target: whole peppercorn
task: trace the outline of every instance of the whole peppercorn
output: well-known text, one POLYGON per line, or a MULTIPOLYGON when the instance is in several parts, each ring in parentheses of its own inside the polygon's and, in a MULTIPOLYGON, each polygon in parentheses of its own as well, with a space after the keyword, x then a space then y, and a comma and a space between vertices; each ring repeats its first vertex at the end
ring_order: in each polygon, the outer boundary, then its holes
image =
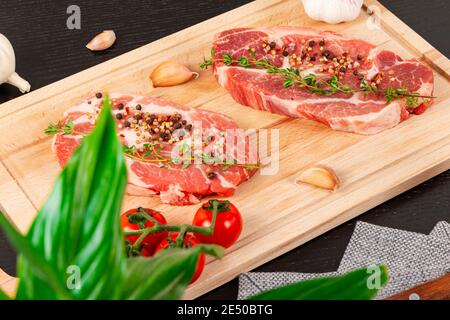
POLYGON ((285 57, 289 56, 289 52, 285 50, 286 51, 282 51, 284 52, 282 53, 284 57, 285 57))
POLYGON ((186 125, 185 129, 186 127, 186 130, 190 131, 192 128, 192 124, 187 124, 189 125, 186 125))
POLYGON ((142 120, 142 116, 141 115, 137 115, 134 117, 137 121, 142 120))
POLYGON ((324 46, 325 45, 325 41, 323 40, 322 39, 319 43, 320 46, 324 46))
POLYGON ((340 70, 341 73, 345 73, 346 69, 345 67, 341 67, 340 70))
POLYGON ((361 54, 358 54, 357 57, 358 60, 362 60, 362 58, 363 58, 361 54))
POLYGON ((332 53, 328 50, 325 50, 322 54, 323 56, 327 58, 331 58, 332 57, 332 53))
POLYGON ((174 126, 174 129, 180 129, 182 126, 178 121, 174 126))
POLYGON ((117 107, 119 110, 123 110, 124 108, 124 104, 123 103, 119 103, 117 106, 117 107))
POLYGON ((136 104, 136 108, 135 106, 136 110, 140 110, 138 111, 142 110, 142 107, 139 103, 137 106, 136 104))
POLYGON ((356 70, 354 70, 353 73, 355 76, 358 75, 358 71, 356 70))
POLYGON ((316 61, 316 57, 314 56, 313 55, 310 59, 310 61, 316 61))
POLYGON ((95 97, 96 95, 96 98, 101 99, 103 96, 101 92, 97 92, 99 93, 96 93, 95 97))
POLYGON ((315 45, 315 41, 314 40, 310 40, 312 41, 309 41, 308 45, 311 47, 313 47, 315 45))
POLYGON ((209 172, 207 175, 207 176, 209 179, 213 179, 218 176, 217 175, 215 172, 214 172, 209 172))
POLYGON ((182 124, 185 125, 187 124, 187 121, 186 120, 182 120, 182 124))
POLYGON ((123 117, 122 113, 117 113, 116 116, 117 119, 119 120, 123 119, 123 117))
POLYGON ((276 47, 276 43, 272 41, 270 44, 270 48, 273 49, 276 47))
POLYGON ((131 125, 131 123, 127 120, 128 121, 124 121, 123 125, 126 127, 130 127, 131 125))
POLYGON ((147 119, 146 122, 148 125, 152 125, 153 121, 151 119, 147 119))

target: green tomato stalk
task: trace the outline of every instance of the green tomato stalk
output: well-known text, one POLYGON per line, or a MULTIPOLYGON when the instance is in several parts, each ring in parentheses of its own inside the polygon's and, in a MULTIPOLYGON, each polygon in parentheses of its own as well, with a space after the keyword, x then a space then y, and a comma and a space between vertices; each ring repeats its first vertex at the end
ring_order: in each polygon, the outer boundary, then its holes
POLYGON ((149 235, 161 232, 180 232, 175 242, 175 247, 184 248, 184 240, 187 233, 196 233, 208 236, 213 235, 218 212, 225 211, 229 208, 229 201, 220 202, 215 199, 209 201, 212 213, 212 221, 210 227, 201 227, 188 224, 170 225, 166 224, 162 224, 152 217, 144 210, 140 210, 135 214, 140 218, 144 218, 155 224, 151 227, 145 228, 138 230, 124 232, 125 236, 134 236, 139 235, 139 237, 131 247, 132 251, 138 251, 140 246, 145 238, 149 235))

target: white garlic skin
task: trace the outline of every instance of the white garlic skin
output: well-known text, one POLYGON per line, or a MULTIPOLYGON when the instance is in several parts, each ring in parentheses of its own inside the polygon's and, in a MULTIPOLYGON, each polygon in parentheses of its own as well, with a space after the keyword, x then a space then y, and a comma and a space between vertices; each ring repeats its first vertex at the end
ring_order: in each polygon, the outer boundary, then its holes
POLYGON ((86 46, 89 50, 94 51, 101 51, 105 50, 109 48, 115 43, 116 39, 116 35, 114 31, 112 30, 106 30, 101 33, 95 36, 86 46))
POLYGON ((363 0, 303 0, 304 9, 308 16, 314 20, 323 21, 330 24, 335 24, 355 20, 359 16, 363 2, 363 0))
POLYGON ((16 63, 14 50, 11 43, 5 36, 0 33, 0 84, 4 83, 8 83, 12 85, 17 87, 22 93, 29 92, 31 88, 30 84, 25 80, 18 75, 15 71, 16 63))

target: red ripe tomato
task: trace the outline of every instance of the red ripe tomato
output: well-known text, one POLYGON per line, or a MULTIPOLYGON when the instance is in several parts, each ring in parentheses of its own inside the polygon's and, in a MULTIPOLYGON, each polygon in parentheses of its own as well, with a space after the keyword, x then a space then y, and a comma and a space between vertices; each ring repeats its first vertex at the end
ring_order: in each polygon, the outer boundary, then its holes
MULTIPOLYGON (((200 254, 198 259, 196 269, 190 282, 191 283, 195 282, 200 276, 204 268, 206 258, 204 253, 200 254)), ((185 237, 184 245, 187 247, 192 247, 196 245, 200 244, 200 241, 194 236, 190 234, 186 234, 185 237)), ((155 254, 160 251, 166 249, 170 247, 170 244, 166 236, 166 238, 160 242, 157 246, 155 250, 155 254)), ((175 232, 170 234, 170 238, 172 242, 176 242, 176 237, 177 239, 179 232, 175 232)))
MULTIPOLYGON (((161 224, 167 224, 165 217, 160 213, 151 209, 145 208, 135 208, 137 209, 132 209, 124 213, 121 217, 121 226, 124 231, 131 231, 143 229, 148 228, 154 226, 154 223, 146 218, 145 217, 145 213, 161 224)), ((142 244, 144 247, 141 253, 145 256, 149 256, 153 255, 156 247, 160 242, 168 236, 168 232, 162 232, 148 235, 143 241, 142 244)), ((134 244, 139 237, 139 235, 134 236, 126 236, 126 240, 130 241, 130 244, 134 244)))
POLYGON ((203 243, 212 243, 228 248, 236 242, 242 232, 243 224, 242 216, 236 207, 228 201, 211 200, 200 207, 194 217, 192 224, 196 226, 205 227, 210 227, 212 222, 212 207, 213 209, 212 201, 219 201, 218 212, 214 228, 214 232, 212 236, 208 236, 200 234, 196 234, 196 237, 203 243))
POLYGON ((423 114, 426 110, 427 108, 425 104, 423 103, 420 104, 420 105, 413 109, 415 110, 413 111, 415 115, 419 115, 423 114))

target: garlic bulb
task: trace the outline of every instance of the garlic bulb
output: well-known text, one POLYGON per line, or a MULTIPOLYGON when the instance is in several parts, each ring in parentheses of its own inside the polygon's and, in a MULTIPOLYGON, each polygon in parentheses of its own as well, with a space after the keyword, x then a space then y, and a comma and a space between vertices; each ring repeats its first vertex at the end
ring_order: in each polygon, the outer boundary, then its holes
POLYGON ((29 92, 31 88, 30 84, 25 80, 18 75, 15 71, 16 66, 14 49, 9 41, 4 35, 0 34, 0 84, 4 83, 8 83, 12 85, 17 87, 22 93, 29 92))
POLYGON ((335 24, 346 21, 352 21, 358 17, 364 0, 303 0, 304 9, 309 17, 315 20, 324 21, 331 24, 335 24))

